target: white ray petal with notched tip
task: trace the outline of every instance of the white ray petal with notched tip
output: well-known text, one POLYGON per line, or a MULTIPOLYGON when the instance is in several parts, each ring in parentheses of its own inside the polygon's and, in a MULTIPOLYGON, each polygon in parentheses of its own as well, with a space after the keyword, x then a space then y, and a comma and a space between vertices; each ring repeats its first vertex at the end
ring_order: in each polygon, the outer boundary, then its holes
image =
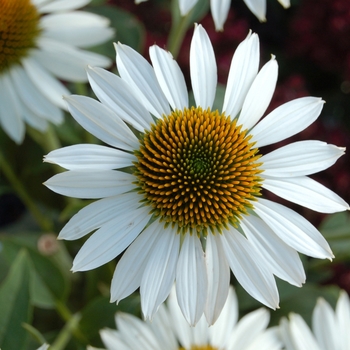
POLYGON ((234 228, 230 228, 230 230, 223 230, 223 232, 220 236, 226 257, 232 271, 238 281, 249 294, 264 304, 274 309, 278 308, 279 298, 275 281, 272 274, 268 269, 264 268, 264 264, 260 263, 260 262, 254 248, 246 238, 236 230, 234 228))
POLYGON ((227 299, 229 289, 230 277, 230 271, 229 266, 225 257, 221 241, 217 235, 209 234, 207 235, 205 255, 206 266, 208 273, 208 289, 207 300, 205 309, 205 313, 208 324, 211 325, 215 323, 227 299))
POLYGON ((134 155, 117 149, 100 145, 86 144, 79 144, 61 148, 53 151, 44 157, 45 162, 56 164, 68 170, 111 170, 131 166, 136 159, 134 155))
POLYGON ((217 69, 214 51, 208 35, 201 25, 195 25, 195 28, 190 47, 190 70, 191 82, 196 105, 201 107, 204 109, 211 108, 213 104, 215 96, 217 83, 217 69))
POLYGON ((318 258, 326 258, 331 260, 334 256, 327 242, 321 234, 312 224, 297 213, 290 209, 282 205, 265 199, 259 198, 254 204, 255 211, 266 224, 286 243, 301 253, 318 258))
POLYGON ((151 319, 158 309, 160 304, 163 303, 168 296, 175 279, 176 266, 178 261, 180 245, 180 235, 174 233, 173 229, 169 228, 164 228, 162 232, 162 236, 152 247, 153 254, 150 254, 141 282, 140 289, 142 308, 142 312, 145 319, 151 319))
POLYGON ((123 210, 123 216, 116 214, 114 218, 110 220, 90 236, 79 251, 74 260, 72 270, 73 272, 90 270, 100 266, 114 259, 130 245, 139 234, 149 221, 148 212, 148 208, 142 207, 135 210, 123 210))
POLYGON ((188 98, 187 89, 185 81, 184 76, 179 66, 175 60, 170 52, 166 51, 155 45, 150 47, 149 52, 153 67, 158 81, 169 103, 173 110, 181 110, 188 106, 188 98))
POLYGON ((340 156, 342 156, 345 152, 345 148, 339 147, 319 141, 309 140, 305 141, 298 141, 279 148, 263 156, 258 160, 264 163, 261 167, 264 171, 262 176, 285 177, 290 177, 313 174, 328 168, 334 164, 340 156))
POLYGON ((241 43, 240 43, 235 52, 232 59, 228 77, 227 85, 224 98, 223 110, 222 111, 233 119, 237 116, 243 105, 247 93, 258 72, 260 55, 259 48, 259 39, 257 34, 250 32, 245 40, 241 43))
POLYGON ((323 213, 333 213, 346 210, 349 210, 349 206, 343 199, 323 185, 308 177, 304 176, 298 176, 300 177, 284 178, 265 178, 262 187, 285 199, 313 210, 323 213))
POLYGON ((111 302, 118 302, 133 293, 140 285, 149 257, 153 251, 152 246, 159 240, 160 240, 163 233, 163 227, 154 222, 151 225, 147 226, 144 230, 128 248, 118 263, 113 276, 111 288, 111 302), (123 281, 123 283, 119 282, 123 281))
POLYGON ((117 216, 122 220, 125 211, 130 211, 134 212, 140 206, 139 201, 139 197, 136 192, 132 191, 124 194, 105 198, 92 203, 82 209, 68 221, 59 234, 58 239, 73 240, 78 239, 95 230, 112 220, 117 216))
POLYGON ((89 66, 87 68, 87 72, 90 84, 94 92, 100 101, 111 108, 117 116, 138 130, 142 132, 146 129, 148 129, 153 120, 150 114, 144 106, 135 99, 133 91, 129 85, 126 82, 116 75, 101 68, 93 68, 89 66))
POLYGON ((136 187, 132 183, 134 178, 133 175, 113 170, 102 170, 98 171, 72 171, 56 174, 44 183, 48 188, 57 193, 75 198, 90 199, 94 199, 114 196, 134 189, 136 187))
POLYGON ((113 110, 97 101, 84 96, 73 95, 65 98, 68 104, 69 111, 78 123, 84 127, 88 131, 101 140, 112 146, 126 150, 132 151, 138 148, 139 144, 137 138, 122 120, 115 114, 113 110))
POLYGON ((129 47, 120 43, 115 44, 117 55, 117 66, 120 77, 135 91, 134 96, 139 99, 142 104, 155 116, 159 118, 170 113, 168 102, 158 83, 153 67, 138 53, 130 47, 129 47))
POLYGON ((252 136, 252 142, 256 142, 255 146, 259 148, 263 146, 272 144, 285 139, 298 133, 306 128, 316 120, 320 114, 323 107, 324 102, 322 99, 314 97, 302 97, 286 103, 276 108, 259 122, 250 132, 252 136))
POLYGON ((262 67, 248 91, 242 107, 242 109, 238 118, 238 124, 243 124, 243 129, 250 129, 256 124, 263 115, 269 105, 275 89, 278 73, 278 66, 274 56, 272 56, 271 60, 262 67))
POLYGON ((186 234, 182 244, 177 267, 176 274, 176 291, 178 302, 185 318, 190 325, 195 325, 203 314, 207 297, 207 290, 208 286, 207 275, 203 250, 199 239, 196 234, 186 234))
POLYGON ((263 260, 270 264, 272 273, 278 277, 289 282, 291 284, 301 287, 302 283, 304 283, 306 278, 302 263, 296 250, 295 250, 282 241, 260 218, 251 215, 249 216, 243 216, 240 225, 248 239, 250 241, 254 244, 258 253, 262 255, 263 260))

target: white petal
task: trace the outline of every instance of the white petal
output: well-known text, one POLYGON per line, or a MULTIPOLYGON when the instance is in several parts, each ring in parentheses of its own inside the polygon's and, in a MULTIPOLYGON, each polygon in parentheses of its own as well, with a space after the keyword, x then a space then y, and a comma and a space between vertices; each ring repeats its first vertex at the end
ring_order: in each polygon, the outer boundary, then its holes
POLYGON ((68 170, 85 170, 89 169, 94 170, 109 170, 132 166, 133 161, 137 160, 135 156, 129 153, 113 148, 100 145, 88 144, 80 144, 66 147, 52 151, 44 157, 44 162, 56 164, 68 170))
POLYGON ((180 242, 180 235, 176 233, 176 230, 169 228, 163 228, 161 238, 153 245, 141 282, 140 289, 142 312, 145 319, 152 319, 153 315, 158 309, 160 304, 165 301, 169 294, 172 286, 175 280, 175 272, 179 254, 180 242))
POLYGON ((263 176, 283 177, 289 177, 313 174, 328 168, 334 164, 338 158, 344 154, 345 148, 338 147, 334 145, 319 141, 309 140, 303 141, 295 142, 279 148, 263 156, 258 160, 264 163, 261 167, 264 171, 263 176))
POLYGON ((204 28, 200 25, 196 25, 195 28, 191 43, 190 52, 190 72, 192 87, 196 104, 204 109, 211 108, 213 104, 216 92, 217 78, 217 69, 214 51, 208 35, 204 28))
POLYGON ((132 183, 135 179, 134 175, 112 170, 106 170, 102 171, 69 171, 57 174, 52 177, 43 184, 57 193, 67 196, 76 198, 91 199, 108 197, 127 192, 135 188, 136 187, 132 183))
POLYGON ((187 89, 184 77, 182 71, 170 52, 164 50, 155 45, 150 47, 149 52, 153 67, 158 81, 164 94, 173 110, 177 109, 182 110, 186 107, 188 107, 188 98, 187 89))
POLYGON ((22 63, 29 77, 33 83, 44 96, 53 103, 61 108, 66 109, 68 108, 63 100, 63 95, 69 95, 70 93, 66 87, 59 81, 54 77, 45 69, 32 57, 27 57, 22 60, 22 63))
POLYGON ((195 5, 198 1, 199 0, 179 0, 179 5, 180 11, 182 16, 186 16, 188 13, 195 5))
POLYGON ((124 341, 122 336, 120 332, 112 329, 104 328, 99 332, 104 345, 109 350, 132 350, 124 341))
POLYGON ((261 308, 246 315, 239 321, 231 335, 228 348, 233 349, 246 349, 259 334, 264 330, 265 330, 269 322, 270 316, 269 312, 265 308, 261 308))
POLYGON ((111 302, 117 301, 117 303, 132 293, 140 286, 142 277, 153 246, 162 236, 163 226, 157 221, 155 221, 144 230, 129 247, 122 256, 117 265, 112 279, 111 288, 111 302))
POLYGON ((334 311, 331 307, 323 298, 319 298, 313 312, 312 317, 312 326, 313 332, 321 349, 323 350, 334 349, 340 349, 340 342, 338 325, 336 323, 336 319, 334 311))
POLYGON ((168 309, 165 304, 161 304, 157 312, 154 316, 152 322, 146 322, 154 334, 160 346, 159 347, 160 350, 168 349, 171 350, 178 350, 178 342, 176 338, 175 332, 173 330, 174 320, 168 309))
POLYGON ((118 313, 116 317, 116 321, 118 330, 123 334, 123 338, 130 348, 131 349, 157 350, 163 350, 158 347, 157 340, 154 335, 145 322, 142 321, 133 315, 125 313, 118 313))
POLYGON ((150 114, 144 106, 135 98, 131 88, 125 81, 116 75, 103 69, 88 67, 87 72, 90 84, 94 92, 100 101, 112 109, 115 114, 138 130, 142 132, 146 129, 150 129, 150 124, 154 122, 150 114))
POLYGON ((108 27, 110 23, 109 19, 93 13, 78 11, 67 13, 57 13, 44 16, 41 19, 41 24, 44 29, 42 35, 43 37, 53 39, 63 43, 78 47, 91 47, 103 43, 114 36, 114 31, 112 28, 108 27))
POLYGON ((216 322, 209 328, 210 342, 213 346, 219 348, 227 345, 229 339, 238 319, 238 302, 237 297, 234 290, 232 286, 230 286, 228 296, 226 302, 220 315, 216 322))
POLYGON ((19 65, 12 67, 10 73, 16 89, 20 97, 25 105, 29 109, 35 114, 52 122, 59 125, 63 120, 63 111, 47 99, 37 88, 33 83, 24 69, 19 65))
POLYGON ((332 191, 326 187, 312 179, 305 176, 301 177, 285 178, 268 178, 264 179, 262 187, 265 188, 279 196, 290 201, 316 211, 323 213, 333 213, 346 210, 349 210, 349 206, 345 201, 332 191))
POLYGON ((186 233, 182 244, 176 272, 176 292, 179 305, 184 316, 188 323, 193 326, 198 322, 204 311, 207 295, 208 282, 203 249, 200 241, 196 234, 192 234, 186 233))
POLYGON ((16 92, 12 82, 7 74, 3 74, 0 77, 0 123, 5 132, 18 144, 22 143, 24 138, 25 130, 25 126, 21 116, 21 109, 18 103, 18 97, 16 96, 16 92))
POLYGON ((295 345, 295 349, 302 350, 320 350, 314 337, 308 326, 301 316, 297 314, 290 314, 290 332, 293 342, 295 345))
POLYGON ((341 339, 341 350, 347 350, 350 343, 350 331, 349 333, 350 325, 350 305, 349 296, 345 290, 341 290, 336 307, 335 314, 336 312, 336 317, 337 321, 339 338, 341 339))
POLYGON ((140 205, 139 201, 141 197, 137 192, 130 192, 120 195, 106 198, 93 202, 82 209, 70 219, 60 232, 58 239, 73 240, 78 239, 91 232, 99 228, 109 221, 113 220, 117 216, 121 221, 125 211, 135 211, 140 205))
POLYGON ((37 43, 37 44, 42 50, 33 52, 33 57, 37 62, 54 75, 63 80, 77 82, 86 82, 87 80, 86 68, 88 64, 103 67, 109 67, 112 61, 108 58, 99 54, 75 48, 63 43, 50 39, 41 38, 37 43))
POLYGON ((39 13, 48 13, 58 11, 62 11, 73 10, 84 6, 88 4, 91 0, 56 0, 52 1, 42 1, 42 5, 38 6, 39 13))
POLYGON ((311 97, 303 97, 288 102, 280 106, 271 112, 252 129, 250 133, 253 135, 252 141, 256 141, 256 147, 260 147, 272 144, 290 137, 303 130, 315 121, 318 117, 322 110, 324 101, 319 98, 311 97))
POLYGON ((264 350, 279 350, 283 348, 283 344, 280 338, 279 331, 278 327, 275 327, 267 329, 263 332, 261 332, 245 350, 257 350, 255 349, 264 350))
POLYGON ((285 8, 289 8, 290 6, 290 0, 278 0, 279 3, 285 8))
POLYGON ((151 65, 147 61, 147 60, 129 46, 118 43, 115 47, 117 52, 117 66, 119 74, 123 80, 127 82, 134 91, 134 94, 151 113, 158 118, 161 118, 164 114, 169 116, 170 112, 169 105, 164 94, 161 89, 158 82, 154 71, 151 65))
POLYGON ((47 120, 41 117, 34 113, 23 103, 21 105, 23 115, 23 119, 27 124, 41 132, 45 132, 47 130, 48 124, 47 120))
POLYGON ((331 250, 327 242, 321 234, 312 224, 297 213, 281 204, 275 203, 265 199, 259 198, 254 204, 254 210, 265 222, 282 240, 293 248, 302 253, 314 257, 332 259, 333 255, 331 250))
POLYGON ((243 129, 250 129, 256 124, 263 115, 269 105, 275 89, 278 73, 278 64, 273 55, 271 60, 264 65, 254 80, 248 92, 243 104, 241 112, 238 119, 238 124, 243 124, 243 129))
POLYGON ((139 143, 136 137, 121 119, 115 114, 113 110, 91 98, 83 96, 73 95, 65 98, 68 104, 68 109, 77 122, 89 132, 101 140, 112 146, 132 151, 139 148, 139 143))
POLYGON ((280 337, 283 344, 286 349, 287 350, 297 350, 294 345, 293 338, 290 328, 290 323, 285 316, 280 319, 278 330, 278 334, 280 337))
POLYGON ((248 240, 241 234, 233 228, 228 231, 223 229, 223 233, 219 236, 221 238, 226 257, 231 269, 237 280, 248 293, 253 297, 264 304, 274 309, 278 307, 279 299, 277 288, 273 275, 265 268, 261 259, 257 257, 255 250, 248 240))
POLYGON ((259 51, 259 38, 257 34, 253 33, 254 34, 249 33, 246 39, 241 43, 240 43, 235 52, 232 59, 228 78, 223 107, 223 111, 226 115, 230 115, 232 119, 236 117, 241 109, 245 98, 248 91, 258 72, 260 52, 259 51))
POLYGON ((179 306, 177 299, 176 293, 176 289, 175 285, 174 285, 167 301, 167 305, 171 316, 172 322, 173 330, 176 335, 179 342, 185 349, 190 349, 193 344, 193 338, 192 327, 190 327, 188 323, 185 319, 179 306))
POLYGON ((220 239, 212 234, 210 232, 207 236, 205 255, 205 259, 208 273, 208 291, 205 312, 206 318, 209 325, 213 325, 219 316, 224 305, 227 299, 229 289, 230 277, 230 271, 229 266, 225 257, 220 239))
POLYGON ((202 316, 198 322, 194 327, 191 327, 193 337, 193 341, 192 344, 196 344, 197 347, 197 344, 199 348, 206 347, 209 341, 208 326, 208 324, 204 315, 202 315, 202 316))
POLYGON ((261 22, 265 22, 266 20, 266 0, 244 0, 247 6, 250 10, 261 22))
POLYGON ((306 278, 302 263, 297 252, 292 248, 286 244, 258 217, 252 215, 248 216, 243 216, 240 222, 240 224, 247 238, 255 245, 257 251, 262 255, 264 260, 271 265, 272 273, 278 277, 289 282, 290 283, 300 287, 304 283, 306 278))
POLYGON ((219 0, 221 1, 215 0, 210 0, 210 4, 212 16, 214 21, 216 30, 218 31, 222 31, 223 29, 224 24, 227 18, 230 7, 231 0, 219 0))
POLYGON ((146 207, 142 207, 135 210, 124 210, 122 218, 120 215, 115 215, 115 218, 104 224, 103 226, 90 236, 79 251, 74 260, 72 270, 73 272, 90 270, 103 265, 115 258, 124 251, 145 227, 149 220, 149 209, 146 207))

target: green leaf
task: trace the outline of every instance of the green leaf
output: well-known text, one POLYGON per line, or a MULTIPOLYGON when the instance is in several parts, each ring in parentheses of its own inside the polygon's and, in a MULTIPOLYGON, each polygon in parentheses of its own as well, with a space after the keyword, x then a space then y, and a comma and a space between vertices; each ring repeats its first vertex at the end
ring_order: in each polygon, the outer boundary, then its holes
POLYGON ((22 323, 29 323, 32 316, 32 308, 30 304, 29 280, 30 270, 28 260, 28 256, 25 250, 21 250, 18 254, 11 267, 7 277, 0 288, 0 308, 1 312, 0 317, 0 346, 4 349, 14 349, 19 350, 24 347, 27 335, 27 331, 23 328, 22 323))
POLYGON ((54 308, 54 300, 66 300, 69 291, 70 281, 63 274, 59 268, 49 257, 42 255, 33 247, 32 240, 38 237, 30 233, 25 236, 34 236, 31 241, 28 241, 28 237, 21 239, 20 237, 12 236, 4 236, 0 238, 3 245, 3 249, 2 254, 6 260, 10 263, 14 260, 19 251, 24 247, 26 248, 29 255, 27 263, 31 265, 30 276, 30 287, 31 301, 35 306, 47 308, 54 308))
POLYGON ((80 329, 84 334, 88 336, 90 344, 96 346, 101 346, 103 345, 100 340, 99 331, 103 328, 108 327, 113 329, 116 328, 114 318, 117 311, 127 312, 139 316, 140 314, 140 300, 138 295, 134 294, 123 300, 117 305, 114 303, 110 303, 108 297, 97 297, 90 302, 81 312, 82 316, 80 323, 80 329))
POLYGON ((328 242, 335 256, 335 261, 338 262, 341 260, 349 260, 350 242, 350 214, 347 212, 335 213, 337 214, 330 215, 322 222, 319 228, 320 231, 328 242))
MULTIPOLYGON (((339 287, 333 286, 321 286, 310 282, 299 288, 290 286, 289 289, 294 291, 292 293, 282 299, 280 303, 280 308, 275 311, 271 311, 271 324, 273 325, 278 324, 282 316, 286 316, 292 312, 300 314, 309 325, 311 324, 312 313, 318 298, 322 297, 328 301, 334 309, 339 293, 339 287)), ((281 283, 287 285, 287 282, 279 283, 279 291, 281 288, 281 283)))
POLYGON ((126 11, 114 6, 97 6, 89 9, 89 11, 108 18, 111 21, 110 25, 115 31, 115 37, 111 39, 107 42, 92 49, 93 50, 108 57, 115 58, 115 51, 112 43, 120 41, 122 43, 130 46, 139 52, 141 52, 145 41, 145 30, 143 24, 133 15, 126 11))
POLYGON ((328 240, 350 239, 350 214, 347 212, 342 212, 327 216, 325 220, 321 224, 319 228, 324 237, 328 240))

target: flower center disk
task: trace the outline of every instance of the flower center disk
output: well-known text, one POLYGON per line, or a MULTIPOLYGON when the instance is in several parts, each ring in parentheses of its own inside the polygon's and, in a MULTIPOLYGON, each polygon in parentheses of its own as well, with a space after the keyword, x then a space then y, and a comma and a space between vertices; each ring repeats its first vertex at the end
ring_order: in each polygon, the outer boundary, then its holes
POLYGON ((30 0, 0 0, 0 73, 8 69, 15 64, 20 62, 28 53, 29 49, 35 47, 35 41, 40 32, 39 24, 40 16, 35 6, 31 2, 30 0))
POLYGON ((241 214, 246 213, 248 208, 252 208, 252 201, 260 194, 261 180, 258 174, 261 173, 259 160, 258 150, 250 140, 251 136, 228 117, 215 111, 192 107, 191 109, 177 110, 157 121, 143 136, 139 150, 135 152, 138 159, 136 166, 137 185, 144 196, 144 201, 151 206, 153 215, 166 223, 176 225, 180 231, 185 232, 194 230, 199 234, 207 234, 207 230, 220 232, 229 223, 236 226, 241 214))

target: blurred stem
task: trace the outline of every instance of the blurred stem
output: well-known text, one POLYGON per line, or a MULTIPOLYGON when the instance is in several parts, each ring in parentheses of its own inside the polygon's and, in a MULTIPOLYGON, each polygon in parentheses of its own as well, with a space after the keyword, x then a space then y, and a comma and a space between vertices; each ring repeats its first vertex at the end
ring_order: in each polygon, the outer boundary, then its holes
POLYGON ((21 182, 19 178, 18 178, 2 152, 0 149, 0 163, 2 172, 3 172, 18 196, 33 216, 42 230, 46 232, 53 231, 53 225, 50 219, 49 219, 42 213, 33 200, 27 191, 25 186, 21 182))
POLYGON ((191 16, 192 10, 184 17, 180 15, 178 0, 172 0, 172 24, 169 35, 167 45, 168 50, 172 53, 175 60, 178 55, 180 49, 185 35, 189 25, 189 20, 191 16))
POLYGON ((87 83, 82 83, 76 82, 75 84, 74 82, 75 93, 79 95, 89 96, 88 95, 87 83))
MULTIPOLYGON (((71 334, 80 341, 86 344, 87 340, 84 335, 79 329, 80 314, 72 314, 65 304, 58 300, 55 301, 56 310, 64 321, 67 323, 57 338, 55 342, 52 346, 60 339, 60 336, 62 336, 62 339, 69 339, 71 336, 71 334)), ((64 349, 66 347, 50 347, 50 350, 64 349)))
POLYGON ((27 127, 27 132, 34 141, 41 146, 43 150, 47 153, 51 151, 56 149, 61 148, 61 143, 52 125, 49 125, 46 132, 43 133, 33 128, 29 127, 27 127))
POLYGON ((76 314, 71 316, 68 322, 67 322, 65 326, 59 334, 54 342, 50 347, 50 350, 61 350, 66 349, 67 344, 72 336, 78 329, 79 322, 81 317, 80 314, 76 314))

